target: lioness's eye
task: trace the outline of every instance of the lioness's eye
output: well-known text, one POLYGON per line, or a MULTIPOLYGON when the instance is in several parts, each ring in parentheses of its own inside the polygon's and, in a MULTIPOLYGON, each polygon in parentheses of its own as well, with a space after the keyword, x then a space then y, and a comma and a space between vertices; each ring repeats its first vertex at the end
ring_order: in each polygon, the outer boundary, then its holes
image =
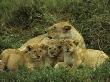
POLYGON ((52 39, 52 37, 47 37, 50 39, 52 39))

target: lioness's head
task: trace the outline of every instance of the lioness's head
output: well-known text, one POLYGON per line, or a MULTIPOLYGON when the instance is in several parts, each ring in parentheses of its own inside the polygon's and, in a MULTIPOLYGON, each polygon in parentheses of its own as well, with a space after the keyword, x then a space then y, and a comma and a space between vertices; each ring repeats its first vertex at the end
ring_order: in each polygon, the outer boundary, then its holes
POLYGON ((70 32, 72 28, 72 25, 68 22, 60 22, 58 23, 57 23, 47 29, 47 33, 49 38, 58 39, 60 39, 63 38, 61 39, 68 38, 71 36, 71 32, 70 32))

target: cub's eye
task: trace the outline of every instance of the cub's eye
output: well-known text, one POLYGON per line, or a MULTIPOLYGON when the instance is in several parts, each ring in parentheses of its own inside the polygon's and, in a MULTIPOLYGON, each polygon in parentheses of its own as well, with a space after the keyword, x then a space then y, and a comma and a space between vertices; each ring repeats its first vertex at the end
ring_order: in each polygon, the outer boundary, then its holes
POLYGON ((72 44, 68 44, 71 46, 72 46, 72 44))
POLYGON ((42 50, 38 50, 41 52, 42 52, 42 50))
POLYGON ((63 48, 61 47, 63 46, 58 46, 59 49, 63 48))
POLYGON ((64 26, 64 31, 67 31, 71 30, 71 26, 64 26))
POLYGON ((35 53, 36 53, 36 51, 32 51, 35 53))
POLYGON ((52 39, 52 37, 47 37, 50 39, 52 39))
POLYGON ((66 49, 69 51, 69 48, 66 49))
POLYGON ((52 48, 47 48, 50 49, 52 48))
POLYGON ((54 52, 51 52, 51 54, 54 54, 54 52))

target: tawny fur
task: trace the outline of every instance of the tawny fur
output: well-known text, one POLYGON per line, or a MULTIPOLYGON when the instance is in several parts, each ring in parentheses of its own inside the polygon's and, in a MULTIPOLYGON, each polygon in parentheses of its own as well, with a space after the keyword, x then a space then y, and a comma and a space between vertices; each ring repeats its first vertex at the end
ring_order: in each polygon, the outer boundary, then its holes
POLYGON ((49 38, 45 36, 47 35, 45 34, 41 35, 37 35, 39 36, 33 38, 29 40, 25 43, 19 48, 20 51, 24 51, 28 45, 32 45, 31 46, 35 45, 39 45, 43 43, 46 43, 47 42, 49 38))
POLYGON ((52 65, 53 67, 56 63, 64 61, 64 57, 62 53, 61 55, 62 49, 59 43, 59 40, 54 39, 50 39, 50 41, 49 39, 47 44, 48 48, 48 54, 47 54, 51 62, 52 62, 52 65))
POLYGON ((2 61, 1 59, 2 63, 2 69, 8 68, 6 69, 13 71, 14 71, 18 69, 19 65, 23 65, 30 69, 33 69, 34 65, 33 62, 32 62, 29 54, 26 54, 26 52, 23 52, 16 49, 6 49, 1 53, 2 57, 2 61))
POLYGON ((50 62, 49 58, 47 54, 48 54, 48 46, 44 44, 40 44, 42 45, 32 45, 34 46, 29 45, 27 46, 30 50, 29 54, 34 55, 35 56, 35 60, 37 60, 37 61, 36 64, 37 62, 37 67, 48 66, 52 65, 51 64, 51 60, 50 62))
MULTIPOLYGON (((62 41, 62 44, 64 56, 64 63, 63 61, 62 66, 64 66, 66 64, 70 66, 72 65, 73 68, 77 68, 79 65, 83 64, 88 66, 92 68, 95 68, 101 65, 102 64, 109 58, 103 51, 91 49, 87 49, 79 48, 78 43, 77 44, 74 40, 74 42, 71 40, 64 40, 66 41, 62 41)), ((58 69, 60 65, 61 67, 61 63, 59 64, 58 64, 54 67, 57 68, 58 66, 58 69)))

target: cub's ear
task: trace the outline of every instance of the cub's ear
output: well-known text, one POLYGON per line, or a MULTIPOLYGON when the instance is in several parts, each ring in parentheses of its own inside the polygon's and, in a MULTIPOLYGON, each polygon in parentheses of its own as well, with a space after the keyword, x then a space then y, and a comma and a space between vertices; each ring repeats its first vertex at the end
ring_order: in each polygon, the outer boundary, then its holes
POLYGON ((63 30, 66 32, 70 30, 71 30, 71 26, 64 26, 63 30))
POLYGON ((61 40, 60 43, 60 45, 63 45, 65 42, 65 40, 61 40))
POLYGON ((43 49, 48 49, 48 45, 43 44, 39 46, 42 48, 43 49))
POLYGON ((60 45, 59 44, 58 49, 61 49, 63 47, 60 45))
POLYGON ((73 41, 73 42, 77 47, 79 44, 79 42, 77 41, 73 41))
POLYGON ((27 51, 31 51, 33 47, 30 45, 29 44, 26 48, 27 51))

